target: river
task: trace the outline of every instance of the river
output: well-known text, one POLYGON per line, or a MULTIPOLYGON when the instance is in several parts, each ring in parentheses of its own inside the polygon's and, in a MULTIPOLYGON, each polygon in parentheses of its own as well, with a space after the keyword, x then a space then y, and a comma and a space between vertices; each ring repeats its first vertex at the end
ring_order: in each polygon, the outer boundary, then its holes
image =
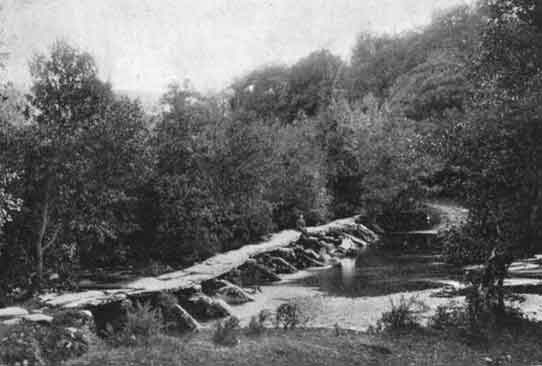
MULTIPOLYGON (((461 280, 464 269, 445 264, 437 254, 418 250, 404 251, 386 251, 376 247, 364 249, 356 259, 342 259, 340 266, 312 269, 285 276, 282 281, 271 285, 261 286, 261 292, 255 293, 255 301, 233 307, 233 314, 241 319, 241 323, 246 325, 251 317, 263 309, 273 310, 286 301, 295 301, 307 316, 306 326, 315 327, 331 327, 338 326, 346 329, 365 330, 370 326, 374 326, 383 313, 390 310, 393 303, 399 302, 402 297, 409 298, 413 297, 428 305, 421 322, 428 319, 439 305, 445 305, 451 302, 463 303, 464 298, 448 294, 461 287, 461 280)), ((523 303, 515 303, 526 315, 542 321, 542 260, 517 262, 510 271, 511 277, 504 282, 510 288, 516 286, 515 291, 524 297, 523 303)), ((441 212, 441 220, 438 230, 462 222, 466 217, 466 211, 456 206, 442 205, 431 206, 441 212)))
POLYGON ((452 299, 442 295, 442 290, 450 284, 456 284, 461 276, 462 270, 450 266, 440 261, 438 255, 428 254, 409 254, 394 252, 387 252, 377 249, 367 249, 354 259, 343 259, 340 266, 312 269, 284 277, 282 281, 271 285, 261 287, 261 293, 255 294, 255 301, 234 307, 233 312, 245 324, 262 309, 272 310, 285 301, 296 301, 308 316, 307 326, 320 327, 331 327, 337 325, 343 328, 365 330, 379 319, 383 312, 390 310, 392 302, 398 302, 402 295, 406 298, 414 297, 428 305, 427 317, 439 305, 448 303, 452 299))

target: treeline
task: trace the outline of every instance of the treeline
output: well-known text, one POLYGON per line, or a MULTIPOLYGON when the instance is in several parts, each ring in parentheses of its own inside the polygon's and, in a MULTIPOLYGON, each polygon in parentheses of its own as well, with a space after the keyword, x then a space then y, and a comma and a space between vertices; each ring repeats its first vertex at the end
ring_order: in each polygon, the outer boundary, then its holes
POLYGON ((139 103, 115 94, 111 86, 100 80, 93 57, 62 42, 55 43, 47 55, 38 55, 31 61, 32 91, 24 96, 8 84, 3 86, 0 107, 0 272, 5 292, 16 286, 39 285, 44 273, 52 271, 68 277, 75 266, 98 266, 155 261, 182 266, 254 240, 274 230, 293 226, 298 214, 304 213, 308 225, 359 212, 369 215, 412 205, 421 197, 446 194, 467 203, 473 215, 470 243, 478 243, 481 232, 487 249, 497 238, 512 243, 535 243, 540 237, 540 150, 538 146, 540 106, 540 7, 530 1, 481 2, 475 7, 461 6, 435 16, 431 24, 420 31, 396 36, 360 35, 348 62, 324 50, 314 52, 291 66, 265 66, 239 78, 220 95, 203 95, 187 86, 172 85, 162 97, 160 115, 146 115, 139 103))

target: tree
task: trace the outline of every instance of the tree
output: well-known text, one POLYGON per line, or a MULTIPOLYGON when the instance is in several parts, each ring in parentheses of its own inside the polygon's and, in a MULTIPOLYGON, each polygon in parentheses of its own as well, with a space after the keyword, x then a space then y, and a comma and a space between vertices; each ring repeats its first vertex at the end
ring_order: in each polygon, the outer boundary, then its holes
POLYGON ((371 213, 381 211, 390 205, 403 193, 407 191, 421 193, 421 178, 429 176, 439 167, 439 161, 423 151, 424 136, 422 126, 401 116, 394 115, 386 104, 380 107, 375 97, 367 96, 362 104, 350 104, 344 100, 331 106, 329 115, 334 121, 334 128, 328 133, 327 142, 329 154, 328 172, 334 198, 334 209, 343 214, 350 214, 363 208, 371 213))
POLYGON ((290 100, 290 120, 295 119, 296 115, 301 112, 310 117, 316 115, 319 111, 323 110, 331 103, 334 96, 340 95, 344 73, 346 66, 342 60, 337 56, 333 55, 330 51, 324 49, 322 50, 313 52, 300 60, 292 66, 289 74, 288 85, 288 96, 290 100))
POLYGON ((231 85, 233 95, 230 100, 232 110, 236 112, 238 118, 249 120, 267 119, 272 120, 276 119, 284 121, 289 117, 288 82, 289 69, 284 66, 266 66, 251 72, 231 85))
POLYGON ((449 52, 440 52, 431 56, 424 62, 396 79, 395 86, 391 89, 390 102, 392 109, 404 114, 407 118, 419 121, 431 118, 442 119, 447 112, 451 110, 463 111, 463 105, 469 94, 469 86, 466 73, 466 64, 449 52))
MULTIPOLYGON (((108 240, 119 239, 117 235, 134 230, 134 224, 130 218, 130 209, 125 205, 134 200, 134 187, 145 175, 145 125, 141 106, 124 99, 116 99, 109 85, 99 80, 95 63, 91 56, 74 48, 63 42, 55 42, 49 55, 37 55, 31 62, 33 105, 39 110, 35 125, 28 129, 23 140, 24 192, 25 209, 26 215, 20 220, 34 225, 30 236, 33 241, 38 286, 43 275, 45 255, 57 247, 58 242, 75 250, 85 252, 91 243, 102 243, 108 240)), ((18 238, 24 241, 29 233, 18 238)), ((50 259, 59 258, 56 252, 50 259)))

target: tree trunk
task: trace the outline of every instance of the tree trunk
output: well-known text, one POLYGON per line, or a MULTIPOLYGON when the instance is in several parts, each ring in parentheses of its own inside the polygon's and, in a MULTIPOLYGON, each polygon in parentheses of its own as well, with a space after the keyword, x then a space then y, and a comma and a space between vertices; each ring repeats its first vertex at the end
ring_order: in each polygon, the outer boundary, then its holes
POLYGON ((43 201, 40 219, 38 234, 35 244, 36 260, 36 270, 37 278, 36 285, 39 290, 42 284, 44 268, 43 258, 44 254, 43 242, 49 222, 49 214, 50 194, 51 178, 47 177, 45 184, 44 202, 43 201))

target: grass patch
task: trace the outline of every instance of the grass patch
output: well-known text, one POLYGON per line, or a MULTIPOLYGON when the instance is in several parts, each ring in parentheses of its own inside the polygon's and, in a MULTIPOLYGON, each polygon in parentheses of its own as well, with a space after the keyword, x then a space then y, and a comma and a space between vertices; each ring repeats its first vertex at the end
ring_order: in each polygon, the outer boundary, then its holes
POLYGON ((92 349, 88 354, 77 360, 69 361, 68 366, 118 366, 131 365, 135 366, 222 365, 250 366, 257 365, 272 365, 276 366, 297 365, 302 366, 319 365, 424 366, 487 366, 486 357, 495 360, 509 355, 511 365, 532 365, 542 362, 542 350, 540 346, 541 326, 532 323, 531 328, 520 334, 509 333, 493 339, 489 345, 474 346, 467 344, 459 337, 455 337, 444 331, 426 328, 417 328, 404 335, 389 333, 373 335, 343 329, 338 336, 334 329, 292 329, 287 332, 277 329, 265 329, 258 338, 240 334, 240 343, 235 347, 217 347, 213 340, 213 331, 207 330, 181 338, 162 336, 156 337, 146 346, 111 348, 106 346, 92 349))

